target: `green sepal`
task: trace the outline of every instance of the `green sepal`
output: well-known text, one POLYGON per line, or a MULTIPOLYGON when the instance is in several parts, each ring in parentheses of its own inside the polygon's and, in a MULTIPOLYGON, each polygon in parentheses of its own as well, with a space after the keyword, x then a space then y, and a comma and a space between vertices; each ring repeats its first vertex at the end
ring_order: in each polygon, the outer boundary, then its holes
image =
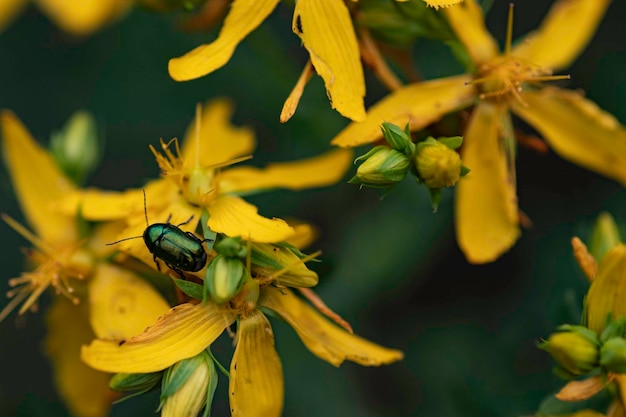
POLYGON ((118 373, 112 376, 109 384, 109 388, 114 391, 121 392, 136 391, 121 398, 113 402, 113 404, 117 404, 127 400, 141 395, 155 389, 162 378, 163 372, 155 372, 157 373, 137 374, 118 373))
POLYGON ((598 336, 596 332, 583 326, 577 325, 573 325, 565 324, 557 327, 556 329, 559 331, 564 331, 573 332, 578 334, 586 339, 590 342, 594 344, 599 346, 601 340, 598 336))
POLYGON ((429 192, 431 200, 431 206, 434 214, 435 213, 436 213, 441 200, 442 193, 442 189, 438 188, 429 188, 429 192))
POLYGON ((238 258, 242 259, 246 258, 247 254, 247 250, 246 246, 242 244, 242 240, 238 237, 234 238, 221 235, 222 237, 219 241, 215 243, 214 248, 216 252, 227 257, 238 258))
POLYGON ((219 362, 212 352, 209 347, 206 351, 219 370, 228 378, 230 378, 230 374, 228 370, 219 362))
POLYGON ((198 284, 194 282, 189 281, 177 278, 172 278, 176 286, 184 293, 190 297, 200 300, 202 300, 204 292, 203 285, 198 284))
POLYGON ((464 165, 461 165, 460 172, 460 176, 463 177, 470 173, 471 171, 472 170, 464 165))
POLYGON ((207 365, 209 368, 209 382, 207 388, 206 400, 205 409, 202 415, 204 417, 209 417, 213 399, 217 387, 218 381, 218 374, 216 370, 216 363, 221 367, 221 365, 215 358, 209 348, 207 348, 206 352, 209 358, 207 361, 207 365))
POLYGON ((603 212, 598 216, 592 234, 589 245, 589 251, 598 263, 603 259, 605 254, 616 245, 622 242, 620 231, 612 215, 607 212, 603 212))
POLYGON ((217 233, 211 230, 208 226, 208 221, 210 216, 207 210, 203 208, 201 218, 202 235, 203 235, 207 249, 207 253, 211 252, 217 238, 217 233))
POLYGON ((411 156, 415 149, 415 144, 412 142, 408 123, 403 131, 399 126, 386 122, 382 122, 381 129, 384 137, 391 147, 407 156, 411 156))
POLYGON ((162 383, 160 399, 161 401, 160 409, 167 398, 176 393, 193 373, 198 365, 199 359, 202 353, 194 357, 185 359, 184 359, 171 366, 165 371, 162 383))
POLYGON ((367 159, 378 152, 382 149, 386 149, 388 147, 383 145, 379 145, 369 150, 367 153, 356 158, 353 163, 356 164, 367 159))
POLYGON ((256 266, 278 270, 282 269, 284 267, 280 263, 270 256, 261 251, 257 245, 253 243, 251 247, 251 263, 256 266))
POLYGON ((416 154, 424 148, 424 147, 436 145, 437 141, 436 139, 430 136, 425 139, 421 141, 416 144, 415 153, 416 154))
POLYGON ((621 317, 614 319, 611 318, 610 312, 607 318, 607 324, 600 336, 600 341, 604 343, 610 339, 617 337, 622 337, 626 329, 626 320, 621 317))
POLYGON ((445 145, 449 148, 453 150, 457 149, 462 145, 463 141, 463 137, 459 136, 455 136, 451 137, 441 137, 437 139, 439 142, 445 145))

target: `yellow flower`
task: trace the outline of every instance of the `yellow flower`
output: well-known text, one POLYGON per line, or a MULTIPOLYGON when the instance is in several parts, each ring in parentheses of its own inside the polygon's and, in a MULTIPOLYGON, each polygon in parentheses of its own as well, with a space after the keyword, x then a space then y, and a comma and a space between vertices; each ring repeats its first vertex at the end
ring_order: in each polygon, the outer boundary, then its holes
POLYGON ((505 51, 499 54, 496 42, 485 28, 482 11, 474 0, 443 10, 451 25, 473 61, 475 69, 472 73, 407 85, 394 92, 370 109, 364 122, 351 124, 334 138, 332 143, 346 148, 375 141, 381 136, 379 126, 383 121, 403 125, 409 120, 412 130, 419 130, 441 118, 444 114, 476 104, 464 135, 462 159, 473 171, 457 185, 456 208, 456 232, 459 245, 470 262, 483 263, 495 260, 515 243, 520 234, 514 168, 514 138, 509 110, 513 112, 540 132, 557 153, 575 163, 626 184, 626 130, 614 118, 578 93, 538 84, 552 77, 552 71, 562 69, 571 63, 589 41, 609 4, 609 0, 563 0, 556 2, 540 27, 511 49, 510 22, 505 51))
MULTIPOLYGON (((299 0, 295 6, 292 25, 293 32, 300 37, 310 56, 311 62, 318 74, 323 78, 331 106, 344 116, 354 120, 363 120, 365 116, 363 98, 365 94, 365 86, 358 45, 349 10, 342 0, 327 0, 322 2, 315 0, 299 0)), ((233 0, 218 37, 214 42, 199 46, 183 56, 169 60, 169 72, 171 77, 178 81, 186 81, 204 76, 220 68, 228 62, 240 42, 263 22, 278 4, 280 0, 233 0)))
MULTIPOLYGON (((79 1, 69 0, 35 0, 40 9, 48 15, 59 28, 69 33, 82 36, 89 35, 111 21, 128 11, 132 4, 132 0, 83 0, 79 1)), ((27 0, 1 0, 0 5, 0 31, 9 23, 26 4, 27 0)))
MULTIPOLYGON (((175 140, 168 144, 162 143, 163 154, 151 148, 162 171, 163 178, 149 183, 145 187, 148 217, 150 222, 163 222, 171 215, 171 224, 181 224, 193 215, 193 219, 182 227, 186 230, 195 231, 203 209, 209 212, 208 227, 215 232, 256 242, 277 242, 286 240, 295 234, 294 229, 281 219, 260 216, 256 207, 243 200, 239 195, 280 187, 295 190, 332 184, 340 179, 351 162, 352 151, 336 150, 320 156, 301 161, 270 164, 266 169, 244 166, 221 170, 220 168, 248 158, 254 146, 254 138, 251 129, 234 127, 228 121, 233 108, 227 100, 218 100, 207 105, 201 117, 189 128, 181 149, 175 140)), ((80 205, 82 215, 88 220, 102 220, 125 219, 130 226, 120 234, 119 239, 131 236, 141 236, 146 226, 144 214, 142 190, 131 190, 124 192, 102 192, 98 190, 89 190, 77 193, 65 202, 65 208, 73 212, 80 205)), ((121 249, 153 266, 152 256, 140 238, 120 243, 121 249)))
MULTIPOLYGON (((265 307, 277 313, 295 330, 302 341, 312 353, 337 367, 346 359, 367 366, 376 366, 390 363, 401 359, 404 355, 399 351, 382 347, 352 334, 332 324, 287 289, 279 289, 268 285, 260 289, 260 299, 258 291, 247 293, 246 289, 226 306, 220 307, 213 303, 201 304, 184 304, 174 307, 143 333, 124 341, 96 340, 82 349, 82 357, 85 362, 96 369, 108 372, 141 373, 160 371, 184 359, 195 356, 207 348, 226 329, 237 319, 238 323, 236 348, 231 362, 229 389, 232 416, 261 417, 281 416, 283 406, 284 386, 281 361, 274 347, 273 331, 268 320, 258 307, 265 307)), ((262 281, 255 278, 249 282, 262 281)))
POLYGON ((35 234, 4 214, 3 219, 35 247, 27 253, 36 269, 11 280, 10 285, 15 288, 9 294, 14 297, 0 313, 0 319, 4 319, 21 301, 20 315, 34 308, 40 295, 50 287, 67 298, 57 297, 48 314, 47 351, 51 358, 57 386, 73 415, 86 417, 101 416, 107 413, 113 394, 108 388, 108 375, 93 371, 79 360, 79 347, 94 337, 117 338, 135 334, 168 309, 168 305, 154 289, 134 274, 102 260, 113 250, 103 245, 119 233, 123 223, 99 226, 87 240, 80 237, 75 214, 64 214, 53 208, 64 197, 76 191, 48 153, 40 147, 13 113, 2 110, 0 117, 3 151, 14 188, 25 217, 35 234))

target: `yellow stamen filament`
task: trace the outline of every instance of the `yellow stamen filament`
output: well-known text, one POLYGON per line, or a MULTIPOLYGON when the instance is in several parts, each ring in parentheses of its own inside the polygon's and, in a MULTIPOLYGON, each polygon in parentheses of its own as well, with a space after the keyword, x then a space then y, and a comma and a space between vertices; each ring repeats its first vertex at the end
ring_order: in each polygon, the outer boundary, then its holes
POLYGON ((354 334, 353 330, 350 324, 338 314, 328 307, 321 299, 312 289, 308 288, 298 288, 301 294, 315 306, 317 310, 352 334, 354 334))
POLYGON ((53 252, 53 248, 44 241, 35 235, 8 215, 3 212, 0 216, 5 223, 6 223, 14 230, 28 241, 34 246, 43 252, 49 255, 53 252))
POLYGON ((313 73, 313 68, 310 59, 305 66, 296 84, 290 93, 283 106, 279 119, 281 123, 287 122, 294 115, 297 108, 305 87, 308 82, 312 77, 313 73))
POLYGON ((596 276, 598 267, 597 262, 593 256, 589 252, 586 245, 577 237, 573 237, 571 242, 573 249, 574 255, 579 265, 583 272, 591 282, 596 276))
POLYGON ((402 87, 403 83, 390 68, 387 64, 379 50, 368 29, 364 26, 359 29, 360 41, 360 49, 363 60, 366 64, 370 66, 382 84, 392 91, 396 90, 402 87))
POLYGON ((510 53, 512 41, 513 18, 514 3, 510 3, 509 6, 507 26, 507 30, 505 46, 505 55, 509 55, 510 53))
POLYGON ((290 265, 283 268, 268 276, 261 280, 261 285, 263 285, 276 280, 281 276, 288 272, 294 267, 307 262, 314 259, 323 253, 320 251, 315 252, 306 256, 290 265))

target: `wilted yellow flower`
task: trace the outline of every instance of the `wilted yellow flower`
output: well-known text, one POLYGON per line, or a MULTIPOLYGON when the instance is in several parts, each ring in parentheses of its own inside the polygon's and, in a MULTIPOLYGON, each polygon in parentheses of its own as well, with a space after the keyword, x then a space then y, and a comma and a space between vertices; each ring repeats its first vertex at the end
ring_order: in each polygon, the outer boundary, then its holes
POLYGON ((568 66, 585 46, 593 34, 609 4, 609 0, 562 0, 555 3, 539 29, 511 48, 511 21, 504 53, 499 53, 497 43, 485 28, 483 14, 475 0, 467 0, 461 4, 443 10, 456 34, 465 47, 474 64, 472 73, 407 85, 395 91, 370 109, 364 122, 351 124, 334 138, 332 143, 344 147, 351 147, 377 140, 381 135, 378 127, 383 121, 403 125, 409 120, 411 130, 419 130, 438 120, 447 113, 476 104, 465 132, 461 156, 472 172, 457 185, 456 208, 456 232, 459 245, 471 263, 492 262, 512 246, 520 235, 514 164, 514 134, 509 110, 513 112, 540 132, 556 152, 575 163, 626 184, 626 130, 614 118, 578 93, 539 84, 543 81, 553 79, 552 72, 568 66))

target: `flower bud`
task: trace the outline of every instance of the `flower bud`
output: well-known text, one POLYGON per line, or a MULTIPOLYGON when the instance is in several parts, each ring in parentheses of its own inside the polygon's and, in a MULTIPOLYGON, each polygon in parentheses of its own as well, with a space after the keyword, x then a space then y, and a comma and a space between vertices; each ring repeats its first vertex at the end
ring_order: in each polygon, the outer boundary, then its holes
POLYGON ((597 262, 600 262, 606 253, 612 248, 621 242, 621 238, 619 229, 613 217, 608 212, 604 212, 599 215, 594 227, 589 247, 590 252, 597 262))
POLYGON ((239 292, 246 277, 246 271, 243 264, 240 259, 228 257, 223 255, 217 255, 211 262, 206 272, 205 281, 205 289, 210 297, 214 301, 219 304, 225 303, 231 300, 239 292))
POLYGON ((210 408, 217 381, 217 373, 213 361, 205 351, 197 356, 178 362, 166 372, 163 382, 161 398, 162 417, 196 417, 205 405, 210 408))
POLYGON ((265 277, 276 276, 276 282, 289 287, 312 287, 318 284, 319 279, 317 273, 310 270, 302 260, 299 253, 295 253, 288 246, 281 246, 269 244, 257 243, 252 244, 252 272, 256 275, 265 277))
POLYGON ((404 179, 410 167, 410 161, 405 155, 398 151, 385 146, 378 146, 359 158, 355 161, 365 160, 358 168, 356 175, 348 182, 372 187, 382 188, 396 184, 404 179))
POLYGON ((135 374, 131 373, 120 373, 113 375, 109 383, 110 390, 121 392, 134 391, 139 391, 146 392, 155 386, 161 380, 162 372, 157 372, 153 373, 139 373, 135 374))
POLYGON ((462 174, 462 166, 459 154, 448 146, 432 138, 430 138, 425 141, 418 144, 414 157, 415 167, 419 178, 427 187, 436 189, 455 185, 462 174))
POLYGON ((573 375, 580 375, 588 372, 593 369, 597 363, 598 357, 598 345, 581 333, 574 331, 562 332, 552 334, 542 348, 548 351, 558 364, 573 375))
POLYGON ((96 122, 91 114, 85 111, 78 111, 72 115, 61 132, 56 133, 52 135, 50 145, 51 151, 57 162, 62 169, 75 183, 80 185, 88 175, 95 169, 99 156, 99 146, 96 122))
POLYGON ((606 369, 607 371, 619 373, 626 373, 626 340, 621 337, 616 337, 611 339, 610 339, 604 343, 600 351, 600 365, 606 369))

